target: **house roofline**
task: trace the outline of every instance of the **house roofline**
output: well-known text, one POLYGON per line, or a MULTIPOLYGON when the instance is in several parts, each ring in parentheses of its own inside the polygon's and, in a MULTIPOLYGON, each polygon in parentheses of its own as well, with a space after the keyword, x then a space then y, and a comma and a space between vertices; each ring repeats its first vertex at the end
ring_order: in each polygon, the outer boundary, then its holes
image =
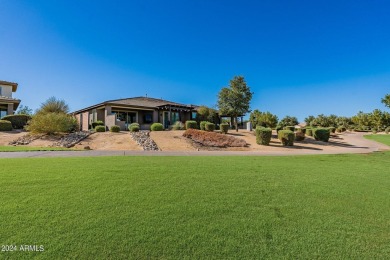
POLYGON ((0 80, 0 85, 5 85, 12 86, 12 92, 16 92, 18 85, 18 83, 11 82, 5 81, 0 80))

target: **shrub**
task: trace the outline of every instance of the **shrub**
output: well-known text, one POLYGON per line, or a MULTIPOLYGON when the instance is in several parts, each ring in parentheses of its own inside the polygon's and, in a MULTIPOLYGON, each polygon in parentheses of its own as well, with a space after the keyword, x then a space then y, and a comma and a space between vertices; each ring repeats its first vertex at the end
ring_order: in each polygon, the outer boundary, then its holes
POLYGON ((101 125, 99 125, 95 127, 95 132, 105 132, 106 131, 106 127, 101 125))
POLYGON ((95 129, 97 125, 98 126, 104 126, 104 122, 99 120, 92 123, 92 128, 95 129))
POLYGON ((300 128, 296 130, 299 131, 303 133, 304 134, 306 134, 306 128, 300 128))
POLYGON ((385 131, 386 134, 389 134, 390 130, 390 126, 386 128, 385 131))
POLYGON ((151 126, 151 131, 163 131, 163 129, 164 129, 162 124, 160 123, 153 123, 151 126))
POLYGON ((31 121, 31 116, 22 114, 18 114, 16 115, 9 115, 5 116, 0 120, 5 120, 9 121, 14 129, 23 129, 26 124, 27 126, 27 123, 30 119, 31 121))
POLYGON ((25 128, 29 131, 36 133, 43 133, 48 134, 61 133, 70 132, 74 131, 78 129, 78 124, 77 119, 69 115, 62 113, 48 113, 44 114, 40 113, 33 116, 29 123, 25 128))
POLYGON ((114 125, 110 127, 110 131, 113 132, 120 132, 120 127, 116 125, 114 125))
POLYGON ((336 128, 334 127, 328 127, 328 128, 330 132, 331 133, 335 133, 336 132, 336 128))
POLYGON ((213 132, 215 129, 215 124, 213 123, 209 123, 211 122, 205 124, 205 130, 211 132, 213 132))
POLYGON ((256 131, 255 129, 256 135, 256 143, 260 145, 269 145, 272 135, 272 129, 270 128, 260 127, 256 127, 256 131))
POLYGON ((306 135, 309 136, 313 136, 313 129, 311 128, 307 128, 306 131, 306 135))
POLYGON ((221 123, 220 125, 220 129, 222 133, 227 134, 229 129, 229 124, 227 123, 221 123))
POLYGON ((281 130, 283 130, 283 127, 281 126, 277 126, 276 129, 277 133, 281 130))
POLYGON ((138 132, 140 130, 140 126, 139 123, 134 123, 130 124, 128 128, 130 132, 138 132))
POLYGON ((205 146, 218 147, 244 147, 248 144, 242 139, 231 136, 218 133, 214 132, 207 132, 199 130, 193 129, 187 129, 183 134, 183 136, 192 139, 192 140, 205 146))
POLYGON ((185 127, 183 123, 179 121, 176 121, 173 126, 172 129, 175 130, 185 130, 185 127))
POLYGON ((185 125, 186 129, 198 129, 198 127, 197 122, 192 120, 187 120, 189 121, 186 121, 185 125))
POLYGON ((0 131, 12 131, 13 127, 12 129, 12 125, 10 121, 4 120, 0 120, 0 131))
POLYGON ((342 126, 339 127, 335 130, 339 133, 345 132, 346 130, 346 128, 342 126))
POLYGON ((295 134, 295 140, 298 141, 303 141, 305 138, 305 133, 302 131, 298 130, 295 134))
POLYGON ((313 137, 318 141, 328 142, 330 137, 330 130, 326 128, 315 128, 313 132, 313 137))
POLYGON ((294 141, 295 137, 294 132, 290 130, 280 130, 278 134, 278 138, 281 142, 283 146, 292 146, 294 145, 294 141))
POLYGON ((205 130, 205 126, 207 123, 211 123, 207 121, 201 121, 200 124, 200 130, 205 130))
POLYGON ((295 131, 295 127, 293 126, 286 126, 282 129, 287 130, 289 130, 293 132, 295 131))

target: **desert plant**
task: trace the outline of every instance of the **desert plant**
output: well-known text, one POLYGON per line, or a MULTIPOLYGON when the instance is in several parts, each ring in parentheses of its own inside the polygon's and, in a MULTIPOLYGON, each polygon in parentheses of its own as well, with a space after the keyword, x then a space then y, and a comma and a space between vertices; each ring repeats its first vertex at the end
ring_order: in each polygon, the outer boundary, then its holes
POLYGON ((346 130, 346 128, 342 126, 339 127, 335 130, 339 133, 345 132, 346 130))
POLYGON ((295 131, 295 126, 286 126, 282 129, 285 130, 289 130, 293 132, 295 131))
POLYGON ((178 121, 176 121, 172 127, 172 130, 185 130, 185 126, 182 122, 178 121))
POLYGON ((201 121, 200 124, 200 130, 205 130, 205 126, 207 123, 211 123, 207 121, 201 121))
POLYGON ((163 131, 163 129, 164 129, 162 124, 160 123, 153 123, 151 126, 151 131, 163 131))
POLYGON ((10 121, 4 120, 0 120, 0 131, 12 131, 13 127, 12 129, 12 125, 10 121))
POLYGON ((10 122, 11 122, 13 128, 16 129, 23 129, 26 124, 27 126, 27 123, 30 119, 31 121, 31 116, 23 114, 18 114, 16 115, 9 115, 5 116, 0 120, 6 120, 10 122))
POLYGON ((313 137, 318 141, 328 142, 330 137, 330 130, 326 128, 317 128, 313 130, 313 137))
POLYGON ((120 132, 120 126, 114 125, 110 127, 110 132, 120 132))
POLYGON ((294 144, 295 136, 293 131, 289 130, 280 130, 278 134, 278 138, 281 142, 283 146, 293 146, 294 144))
POLYGON ((64 100, 56 99, 55 97, 51 97, 43 103, 42 103, 40 108, 37 110, 36 114, 40 114, 55 113, 62 113, 66 114, 69 113, 69 107, 64 100))
POLYGON ((138 132, 140 130, 140 126, 139 123, 134 123, 130 124, 128 128, 130 132, 138 132))
POLYGON ((187 120, 189 121, 186 121, 185 125, 186 129, 198 129, 198 127, 197 122, 192 120, 187 120))
POLYGON ((269 145, 270 141, 271 141, 272 133, 272 129, 270 128, 260 127, 256 127, 255 134, 256 132, 256 143, 260 145, 269 145))
POLYGON ((334 127, 328 127, 328 128, 331 133, 335 133, 336 132, 336 128, 334 127))
POLYGON ((229 124, 227 123, 224 123, 220 124, 220 129, 222 133, 227 134, 229 129, 229 124))
POLYGON ((306 128, 306 135, 309 136, 313 136, 313 129, 311 128, 306 128))
POLYGON ((96 121, 91 124, 93 129, 97 128, 95 127, 98 126, 104 126, 105 125, 103 121, 99 120, 97 121, 96 121))
POLYGON ((216 124, 212 123, 209 122, 205 124, 205 130, 211 132, 213 132, 215 129, 215 125, 216 124))
POLYGON ((104 126, 99 125, 94 128, 95 132, 105 132, 106 131, 106 127, 104 126))
POLYGON ((305 133, 303 131, 299 130, 295 133, 295 140, 298 141, 303 141, 305 138, 305 133))
POLYGON ((45 114, 41 113, 37 113, 39 114, 34 115, 30 121, 28 125, 25 126, 26 130, 30 131, 34 133, 41 133, 50 134, 59 133, 70 132, 74 131, 78 129, 78 124, 77 119, 69 115, 62 113, 49 113, 45 114))

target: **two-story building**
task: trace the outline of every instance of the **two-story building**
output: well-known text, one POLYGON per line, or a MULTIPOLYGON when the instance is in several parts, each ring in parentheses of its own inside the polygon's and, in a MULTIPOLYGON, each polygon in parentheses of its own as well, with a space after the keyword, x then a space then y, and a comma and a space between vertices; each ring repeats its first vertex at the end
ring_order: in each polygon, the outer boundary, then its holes
POLYGON ((21 101, 21 100, 13 98, 12 96, 13 92, 17 91, 18 84, 16 83, 11 82, 3 81, 0 80, 0 118, 1 118, 7 115, 12 115, 17 109, 21 101))

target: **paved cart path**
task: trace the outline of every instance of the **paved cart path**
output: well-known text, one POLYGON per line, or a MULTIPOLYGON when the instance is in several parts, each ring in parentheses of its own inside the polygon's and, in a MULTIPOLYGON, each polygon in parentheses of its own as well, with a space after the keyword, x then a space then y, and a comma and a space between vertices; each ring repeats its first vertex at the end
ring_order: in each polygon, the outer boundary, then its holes
POLYGON ((20 152, 0 152, 0 158, 31 158, 54 157, 84 157, 107 156, 280 156, 303 155, 336 154, 341 154, 352 153, 356 154, 390 150, 389 146, 370 140, 368 140, 363 137, 363 133, 345 133, 341 142, 335 139, 328 143, 322 144, 325 146, 331 146, 336 149, 320 150, 322 149, 289 148, 280 147, 280 150, 276 151, 193 151, 158 151, 154 152, 150 151, 106 151, 102 150, 78 151, 42 151, 20 152))

